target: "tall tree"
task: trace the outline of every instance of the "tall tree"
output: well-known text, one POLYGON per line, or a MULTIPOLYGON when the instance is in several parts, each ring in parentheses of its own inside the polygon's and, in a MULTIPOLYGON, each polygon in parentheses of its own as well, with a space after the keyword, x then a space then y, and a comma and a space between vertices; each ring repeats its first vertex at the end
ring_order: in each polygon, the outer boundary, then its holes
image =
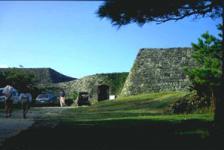
POLYGON ((212 100, 213 108, 215 103, 214 92, 215 91, 217 86, 220 86, 221 70, 221 56, 220 58, 221 52, 221 40, 218 38, 206 32, 206 33, 202 34, 201 38, 198 39, 198 43, 197 44, 193 43, 192 44, 193 49, 192 56, 198 65, 194 67, 189 68, 186 70, 189 77, 192 83, 192 88, 196 90, 198 95, 201 97, 208 97, 212 100))
MULTIPOLYGON (((224 24, 224 0, 157 0, 153 1, 145 0, 106 0, 100 7, 97 12, 99 17, 103 18, 105 17, 111 20, 112 24, 119 27, 123 25, 126 25, 130 23, 136 23, 140 25, 151 22, 162 23, 173 20, 176 21, 180 20, 186 17, 193 16, 196 18, 205 17, 218 18, 222 18, 222 24, 224 24)), ((215 114, 214 118, 217 124, 224 124, 224 92, 221 90, 224 89, 224 45, 223 38, 224 28, 222 25, 222 33, 221 60, 220 65, 221 63, 221 74, 220 85, 215 89, 214 94, 216 101, 216 105, 215 114)))
POLYGON ((21 92, 28 92, 32 89, 35 82, 35 78, 34 74, 29 73, 25 72, 22 70, 15 68, 11 68, 9 69, 2 74, 3 80, 2 78, 3 84, 1 86, 4 84, 4 86, 7 84, 11 85, 17 89, 21 92))

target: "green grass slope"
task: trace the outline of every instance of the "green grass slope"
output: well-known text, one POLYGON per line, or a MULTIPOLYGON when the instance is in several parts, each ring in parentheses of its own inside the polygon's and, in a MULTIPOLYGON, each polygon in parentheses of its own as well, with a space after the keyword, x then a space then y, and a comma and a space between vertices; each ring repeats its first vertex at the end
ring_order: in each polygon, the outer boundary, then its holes
POLYGON ((199 114, 184 114, 176 115, 172 114, 168 111, 171 104, 187 94, 186 92, 163 92, 161 93, 157 93, 145 94, 127 97, 121 97, 115 100, 109 101, 105 101, 96 103, 89 107, 83 107, 73 108, 72 110, 68 110, 64 111, 63 116, 60 117, 61 121, 70 122, 82 122, 93 124, 111 122, 109 123, 120 121, 125 122, 133 122, 144 121, 152 120, 161 121, 171 121, 177 122, 182 120, 197 119, 201 119, 207 121, 212 121, 212 114, 207 113, 199 114))

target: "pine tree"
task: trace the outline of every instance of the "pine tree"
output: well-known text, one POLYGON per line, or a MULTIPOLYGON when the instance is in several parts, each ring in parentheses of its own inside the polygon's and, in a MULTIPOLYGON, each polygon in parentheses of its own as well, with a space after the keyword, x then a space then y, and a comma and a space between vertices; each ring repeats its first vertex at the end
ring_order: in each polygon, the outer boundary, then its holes
MULTIPOLYGON (((206 32, 206 33, 202 34, 201 38, 198 39, 198 44, 192 43, 193 51, 192 57, 193 57, 198 66, 190 69, 187 69, 187 73, 192 83, 192 88, 196 90, 198 95, 201 97, 209 97, 212 101, 212 103, 215 110, 215 106, 216 100, 215 93, 217 92, 216 89, 220 87, 221 83, 222 72, 221 65, 222 44, 222 40, 206 32)), ((221 28, 220 25, 219 28, 221 28)))

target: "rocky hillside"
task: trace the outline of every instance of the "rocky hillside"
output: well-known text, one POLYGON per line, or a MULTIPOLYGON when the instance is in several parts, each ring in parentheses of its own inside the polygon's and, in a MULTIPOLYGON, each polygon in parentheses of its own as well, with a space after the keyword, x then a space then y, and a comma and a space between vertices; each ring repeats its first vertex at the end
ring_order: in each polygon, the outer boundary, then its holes
MULTIPOLYGON (((37 83, 42 84, 56 83, 63 82, 71 81, 76 79, 77 78, 70 77, 62 74, 58 72, 53 69, 49 68, 14 68, 13 69, 25 70, 23 71, 34 74, 37 81, 37 83)), ((2 72, 7 71, 7 70, 12 69, 12 68, 0 68, 1 73, 2 72)))
POLYGON ((53 85, 64 89, 68 95, 75 91, 78 92, 89 92, 93 99, 97 97, 97 87, 102 84, 107 85, 109 86, 110 94, 111 95, 119 95, 123 87, 125 81, 128 75, 127 71, 123 73, 116 73, 98 74, 92 75, 84 77, 78 80, 67 82, 56 84, 53 85))
POLYGON ((128 76, 121 93, 122 96, 133 95, 142 93, 146 93, 164 91, 170 91, 185 90, 189 88, 190 82, 185 73, 185 68, 195 65, 191 57, 192 49, 190 48, 169 48, 167 49, 141 49, 128 76))

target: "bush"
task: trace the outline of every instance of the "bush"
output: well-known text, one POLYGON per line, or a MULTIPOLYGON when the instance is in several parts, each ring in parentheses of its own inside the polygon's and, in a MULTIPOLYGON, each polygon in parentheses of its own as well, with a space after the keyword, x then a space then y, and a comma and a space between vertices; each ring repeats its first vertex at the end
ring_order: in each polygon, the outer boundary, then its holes
POLYGON ((74 100, 76 100, 78 96, 78 92, 77 91, 73 91, 71 95, 71 98, 74 100))
POLYGON ((211 101, 209 97, 200 97, 195 93, 197 92, 193 92, 181 98, 173 104, 170 107, 170 111, 173 113, 191 113, 200 109, 202 109, 210 107, 211 103, 211 101))
POLYGON ((65 104, 68 106, 70 106, 74 103, 73 99, 69 98, 65 100, 65 104))

